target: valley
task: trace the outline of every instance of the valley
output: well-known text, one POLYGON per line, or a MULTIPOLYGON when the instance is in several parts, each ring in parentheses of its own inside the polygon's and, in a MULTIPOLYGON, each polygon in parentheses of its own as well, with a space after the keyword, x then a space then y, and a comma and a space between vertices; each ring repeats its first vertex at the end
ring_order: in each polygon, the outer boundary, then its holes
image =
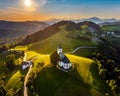
POLYGON ((25 36, 33 33, 43 29, 49 26, 49 24, 43 22, 31 21, 16 22, 18 21, 14 22, 16 21, 10 21, 0 20, 0 44, 8 42, 6 43, 9 43, 23 39, 25 36))

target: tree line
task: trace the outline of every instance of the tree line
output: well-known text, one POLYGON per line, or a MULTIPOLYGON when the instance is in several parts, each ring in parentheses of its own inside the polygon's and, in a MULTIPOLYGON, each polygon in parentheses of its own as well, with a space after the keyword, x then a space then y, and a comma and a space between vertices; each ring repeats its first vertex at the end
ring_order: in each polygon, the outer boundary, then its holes
MULTIPOLYGON (((23 75, 22 77, 21 75, 20 81, 16 86, 15 88, 6 89, 6 87, 5 87, 8 81, 12 75, 16 72, 17 72, 17 70, 21 69, 21 65, 24 54, 24 52, 22 51, 6 51, 5 53, 1 53, 0 56, 0 96, 21 96, 23 83, 24 79, 23 75)), ((13 83, 14 85, 14 82, 13 83)))
POLYGON ((98 44, 98 48, 97 49, 93 54, 93 59, 97 62, 98 66, 99 74, 106 82, 110 87, 112 92, 113 92, 114 96, 119 96, 120 94, 120 42, 119 44, 120 40, 118 39, 111 39, 101 38, 98 44))

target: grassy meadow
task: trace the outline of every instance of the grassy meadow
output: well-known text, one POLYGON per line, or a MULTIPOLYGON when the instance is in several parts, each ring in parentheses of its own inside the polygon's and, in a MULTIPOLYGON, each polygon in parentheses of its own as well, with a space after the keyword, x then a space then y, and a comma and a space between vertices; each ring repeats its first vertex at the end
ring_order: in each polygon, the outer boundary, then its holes
POLYGON ((94 69, 97 64, 95 64, 93 60, 87 58, 79 57, 74 55, 66 54, 67 56, 70 60, 73 66, 74 66, 74 70, 70 72, 67 73, 60 70, 55 67, 49 66, 51 65, 50 62, 44 62, 44 60, 47 61, 49 61, 48 54, 46 57, 44 54, 43 58, 44 57, 43 61, 35 60, 36 63, 41 62, 47 66, 38 67, 40 66, 34 66, 33 71, 36 75, 34 82, 34 87, 37 93, 42 96, 71 96, 75 95, 76 96, 80 96, 81 93, 82 95, 83 96, 100 96, 104 94, 105 95, 108 90, 106 90, 108 89, 107 87, 109 87, 104 83, 106 82, 102 81, 98 74, 97 69, 98 68, 94 69), (105 91, 102 87, 103 87, 107 88, 105 91), (37 68, 37 73, 36 71, 37 68))
POLYGON ((55 34, 47 39, 45 40, 39 41, 41 42, 34 43, 30 45, 29 46, 28 50, 35 51, 38 53, 45 54, 49 54, 57 49, 58 45, 61 44, 64 50, 62 51, 66 52, 70 52, 79 46, 86 45, 95 45, 94 43, 89 41, 83 40, 79 40, 71 38, 66 37, 66 36, 68 33, 68 31, 66 31, 65 26, 61 26, 63 27, 60 27, 60 31, 55 34))

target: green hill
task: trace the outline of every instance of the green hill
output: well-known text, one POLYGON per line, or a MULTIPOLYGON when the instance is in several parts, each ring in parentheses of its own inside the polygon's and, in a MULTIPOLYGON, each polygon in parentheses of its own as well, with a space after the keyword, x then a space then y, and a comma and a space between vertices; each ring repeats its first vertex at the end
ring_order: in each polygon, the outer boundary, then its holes
POLYGON ((100 31, 100 26, 92 22, 88 21, 83 22, 79 23, 75 23, 71 21, 61 21, 59 22, 54 24, 49 26, 50 27, 48 27, 33 34, 31 34, 27 36, 22 40, 21 41, 18 45, 24 45, 33 43, 41 41, 49 38, 53 35, 60 31, 61 30, 60 27, 62 26, 66 26, 65 30, 66 29, 68 33, 67 36, 71 37, 69 38, 80 39, 88 40, 92 39, 90 37, 94 34, 98 34, 100 31))
MULTIPOLYGON (((33 61, 34 65, 30 76, 27 84, 29 91, 28 90, 29 96, 33 96, 33 94, 38 94, 38 96, 80 96, 80 95, 85 96, 105 96, 106 92, 107 93, 111 94, 109 90, 109 88, 106 84, 100 77, 97 70, 97 64, 92 60, 87 58, 79 57, 74 55, 66 54, 66 55, 70 60, 74 68, 73 70, 69 72, 65 72, 56 68, 57 67, 53 67, 50 62, 50 55, 45 55, 38 53, 37 53, 34 51, 28 51, 27 49, 27 60, 32 59, 33 57, 33 61)), ((27 70, 22 71, 21 68, 20 64, 19 66, 14 69, 16 70, 10 71, 9 70, 9 74, 5 75, 7 76, 5 79, 5 90, 8 91, 13 90, 12 92, 19 94, 22 96, 23 92, 23 85, 24 77, 27 72, 27 70)), ((17 47, 16 50, 26 50, 26 47, 17 47)), ((108 95, 111 96, 113 95, 108 95)), ((3 77, 3 74, 2 75, 3 77)))
MULTIPOLYGON (((30 35, 29 35, 18 44, 19 45, 28 45, 28 50, 32 51, 36 51, 37 53, 48 54, 49 54, 55 50, 60 43, 64 49, 64 52, 67 53, 72 51, 76 48, 80 46, 87 46, 96 45, 92 41, 93 34, 94 32, 95 34, 99 33, 100 29, 100 27, 96 24, 88 21, 80 23, 77 24, 71 21, 62 21, 45 28, 45 29, 30 35)), ((94 49, 79 49, 75 54, 80 56, 84 56, 85 57, 90 55, 93 50, 94 49)))
POLYGON ((93 60, 86 58, 76 56, 72 55, 66 54, 68 58, 69 58, 71 62, 74 67, 74 68, 71 72, 67 72, 69 73, 60 70, 55 67, 51 66, 49 58, 49 55, 42 55, 34 53, 32 54, 36 54, 39 58, 35 59, 34 61, 34 65, 33 72, 32 72, 28 83, 29 89, 29 96, 34 96, 31 94, 36 93, 40 96, 105 96, 105 95, 107 92, 110 93, 109 89, 105 82, 99 77, 97 69, 97 65, 95 64, 93 60))
POLYGON ((59 31, 58 32, 47 39, 40 41, 36 43, 30 44, 28 50, 37 51, 35 52, 46 54, 53 52, 57 48, 58 44, 62 44, 63 49, 64 47, 64 52, 70 52, 79 46, 85 45, 89 46, 87 45, 96 45, 91 41, 85 40, 81 40, 67 37, 68 32, 65 28, 67 27, 65 26, 61 26, 59 31))

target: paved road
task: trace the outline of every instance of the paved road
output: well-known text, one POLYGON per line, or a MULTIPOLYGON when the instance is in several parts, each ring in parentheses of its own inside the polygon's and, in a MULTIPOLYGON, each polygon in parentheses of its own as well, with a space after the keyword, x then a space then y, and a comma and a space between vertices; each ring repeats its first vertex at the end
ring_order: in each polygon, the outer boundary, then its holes
POLYGON ((70 53, 74 53, 80 49, 91 48, 89 49, 93 48, 97 48, 94 46, 82 46, 78 47, 71 52, 67 52, 70 53))

